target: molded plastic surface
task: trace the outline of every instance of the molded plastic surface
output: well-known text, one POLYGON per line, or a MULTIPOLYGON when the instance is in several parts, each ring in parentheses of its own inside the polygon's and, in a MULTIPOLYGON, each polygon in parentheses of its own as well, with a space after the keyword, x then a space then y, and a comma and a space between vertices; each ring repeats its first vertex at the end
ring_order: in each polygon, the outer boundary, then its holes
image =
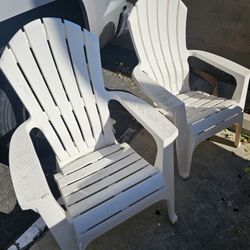
POLYGON ((174 208, 174 187, 173 142, 178 134, 176 127, 148 104, 130 94, 117 91, 109 92, 105 90, 103 81, 98 38, 86 30, 81 30, 79 26, 69 22, 54 18, 45 18, 41 20, 36 20, 28 24, 11 39, 0 60, 0 67, 29 112, 31 118, 24 123, 15 131, 10 144, 10 168, 12 180, 18 201, 22 209, 32 209, 41 215, 62 249, 84 249, 90 241, 154 203, 162 199, 167 200, 169 218, 173 224, 178 220, 174 208), (151 165, 147 162, 126 144, 121 145, 117 143, 112 131, 108 108, 108 102, 112 99, 119 101, 152 135, 156 141, 158 150, 155 165, 151 165), (42 131, 50 144, 56 156, 58 168, 55 178, 64 201, 65 211, 55 200, 48 185, 30 137, 30 132, 34 127, 42 131))
POLYGON ((183 178, 187 178, 190 172, 190 168, 193 151, 196 145, 223 129, 237 123, 237 127, 235 145, 239 147, 240 133, 244 108, 250 75, 250 70, 226 59, 207 52, 194 50, 187 50, 186 45, 186 27, 187 7, 179 0, 138 0, 129 17, 129 26, 131 35, 137 55, 139 59, 139 65, 133 70, 133 76, 138 85, 141 89, 155 104, 158 110, 174 122, 179 130, 179 136, 176 141, 177 154, 179 173, 183 178), (206 93, 189 91, 189 66, 187 61, 189 56, 194 56, 232 75, 236 80, 237 86, 231 101, 206 94, 206 93))

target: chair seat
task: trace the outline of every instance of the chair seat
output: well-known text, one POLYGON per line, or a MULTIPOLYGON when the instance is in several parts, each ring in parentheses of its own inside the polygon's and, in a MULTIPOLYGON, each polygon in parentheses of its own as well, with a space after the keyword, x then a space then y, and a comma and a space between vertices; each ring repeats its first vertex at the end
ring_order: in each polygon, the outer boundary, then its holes
MULTIPOLYGON (((242 114, 242 109, 238 106, 236 101, 223 98, 215 96, 199 91, 192 91, 177 95, 178 98, 185 103, 187 122, 189 129, 193 135, 198 135, 209 130, 210 129, 224 122, 234 118, 238 115, 242 114)), ((170 119, 173 119, 173 114, 169 111, 159 108, 159 112, 166 116, 170 119)))
POLYGON ((143 201, 143 199, 165 188, 165 182, 158 170, 143 159, 127 144, 115 144, 92 153, 81 158, 64 168, 61 173, 54 175, 66 206, 68 213, 73 219, 73 223, 79 235, 83 234, 109 219, 134 205, 143 201))
POLYGON ((241 113, 242 113, 242 109, 238 106, 236 101, 214 96, 203 92, 197 91, 191 91, 183 94, 178 95, 178 98, 184 102, 186 108, 187 122, 189 127, 194 134, 199 134, 206 130, 210 129, 210 128, 234 117, 241 113))

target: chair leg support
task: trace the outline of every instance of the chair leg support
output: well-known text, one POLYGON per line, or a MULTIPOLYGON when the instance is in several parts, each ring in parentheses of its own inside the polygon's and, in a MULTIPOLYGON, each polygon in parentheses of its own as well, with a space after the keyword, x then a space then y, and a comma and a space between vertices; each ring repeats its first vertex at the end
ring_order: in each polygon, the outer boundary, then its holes
POLYGON ((74 231, 73 226, 68 220, 66 217, 64 210, 63 210, 52 196, 51 196, 44 198, 44 201, 39 204, 37 204, 36 210, 41 216, 47 225, 58 244, 62 250, 78 250, 79 248, 78 242, 74 231))
POLYGON ((172 224, 174 224, 178 221, 178 217, 175 212, 175 202, 173 200, 169 200, 168 198, 167 203, 168 212, 169 220, 170 220, 172 224))
MULTIPOLYGON (((79 248, 76 238, 75 234, 74 233, 73 226, 69 224, 69 222, 65 219, 57 225, 53 226, 55 227, 49 227, 50 231, 56 240, 62 250, 72 249, 73 250, 78 250, 79 248)), ((83 249, 85 248, 80 248, 83 249)))
POLYGON ((166 182, 168 185, 167 192, 168 190, 167 204, 169 220, 170 220, 172 224, 175 224, 177 222, 178 218, 175 212, 175 193, 174 174, 174 167, 173 152, 174 148, 173 144, 167 147, 164 151, 164 163, 166 171, 164 175, 166 182))
POLYGON ((165 148, 164 149, 162 144, 158 141, 157 146, 157 154, 156 159, 155 166, 158 167, 162 174, 167 184, 166 193, 165 199, 167 200, 167 204, 169 219, 171 222, 173 224, 177 222, 178 218, 175 212, 175 196, 174 171, 173 150, 173 144, 170 145, 165 148))
POLYGON ((242 123, 237 123, 236 126, 235 138, 235 142, 234 143, 235 147, 239 148, 241 144, 240 141, 242 127, 242 123))
POLYGON ((183 107, 179 109, 179 111, 174 114, 174 122, 177 127, 179 131, 179 135, 175 142, 176 148, 178 167, 179 176, 186 180, 189 176, 190 172, 191 161, 192 159, 193 149, 194 147, 193 142, 189 135, 188 131, 187 122, 185 118, 186 116, 185 106, 183 106, 183 107))
POLYGON ((189 177, 190 173, 192 159, 193 151, 193 145, 190 143, 183 141, 182 138, 177 138, 176 142, 177 160, 178 164, 178 168, 179 176, 184 179, 186 179, 189 177), (186 145, 189 144, 188 146, 186 145))

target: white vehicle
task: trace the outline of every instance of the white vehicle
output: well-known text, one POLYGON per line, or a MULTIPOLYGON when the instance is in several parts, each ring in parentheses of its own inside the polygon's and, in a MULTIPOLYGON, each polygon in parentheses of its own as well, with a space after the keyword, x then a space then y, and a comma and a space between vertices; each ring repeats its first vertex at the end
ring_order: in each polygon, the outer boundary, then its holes
MULTIPOLYGON (((53 16, 57 16, 77 22, 97 35, 101 38, 105 36, 105 40, 108 41, 116 35, 121 34, 122 30, 125 26, 128 13, 133 5, 125 0, 48 0, 7 0, 9 1, 0 0, 0 33, 9 33, 17 30, 26 23, 38 17, 53 16)), ((0 46, 2 45, 3 40, 7 40, 1 37, 0 46)))
MULTIPOLYGON (((127 16, 133 5, 125 0, 40 0, 7 0, 9 1, 0 0, 0 54, 7 43, 17 30, 30 21, 40 17, 45 17, 52 16, 64 18, 77 23, 100 37, 100 43, 102 47, 113 38, 121 34, 126 25, 127 16)), ((14 92, 1 74, 0 71, 0 147, 8 143, 12 131, 25 119, 27 119, 28 115, 14 92)))
POLYGON ((124 0, 78 0, 82 2, 85 9, 83 11, 88 15, 84 15, 88 21, 88 26, 89 30, 99 36, 102 44, 104 44, 111 38, 116 35, 116 36, 122 33, 126 25, 127 18, 128 14, 132 8, 132 4, 124 0))

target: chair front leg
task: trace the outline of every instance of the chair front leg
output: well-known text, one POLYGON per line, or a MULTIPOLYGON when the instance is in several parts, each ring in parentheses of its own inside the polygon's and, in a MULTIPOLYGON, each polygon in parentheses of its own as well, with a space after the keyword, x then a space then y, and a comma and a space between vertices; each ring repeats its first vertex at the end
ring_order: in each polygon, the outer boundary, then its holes
POLYGON ((177 156, 178 170, 179 174, 183 179, 187 179, 189 177, 190 173, 191 164, 193 151, 194 149, 194 145, 193 140, 189 133, 187 123, 185 107, 184 105, 178 108, 174 113, 174 122, 179 131, 179 135, 176 140, 176 150, 177 156))
POLYGON ((50 230, 50 231, 56 240, 61 249, 65 250, 70 249, 75 250, 79 249, 78 241, 77 241, 73 226, 69 220, 67 218, 65 212, 59 205, 53 197, 45 197, 42 201, 37 203, 37 207, 36 209, 43 219, 50 230))
POLYGON ((187 136, 180 133, 180 134, 176 141, 176 148, 178 167, 178 172, 180 177, 184 179, 190 178, 189 177, 191 168, 192 156, 193 155, 194 147, 192 141, 193 140, 188 139, 187 136))
POLYGON ((166 182, 167 186, 166 200, 167 200, 168 213, 169 219, 171 222, 173 224, 177 222, 178 218, 175 212, 175 189, 174 178, 175 178, 174 173, 174 169, 173 148, 173 144, 171 144, 164 148, 164 146, 160 141, 156 141, 157 147, 157 151, 156 160, 154 165, 160 170, 166 182))

